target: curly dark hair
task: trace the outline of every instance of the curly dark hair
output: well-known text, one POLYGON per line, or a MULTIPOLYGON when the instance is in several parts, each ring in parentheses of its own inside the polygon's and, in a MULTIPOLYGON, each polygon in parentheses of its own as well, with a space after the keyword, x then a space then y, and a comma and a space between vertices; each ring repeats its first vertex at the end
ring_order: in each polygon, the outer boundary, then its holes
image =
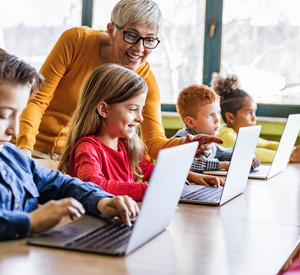
POLYGON ((214 91, 220 96, 220 100, 221 114, 223 119, 225 123, 227 123, 225 115, 228 112, 232 113, 236 116, 237 111, 241 109, 244 103, 244 99, 248 97, 252 100, 249 94, 239 88, 238 78, 234 75, 229 75, 224 78, 219 74, 213 74, 211 82, 211 86, 214 91))

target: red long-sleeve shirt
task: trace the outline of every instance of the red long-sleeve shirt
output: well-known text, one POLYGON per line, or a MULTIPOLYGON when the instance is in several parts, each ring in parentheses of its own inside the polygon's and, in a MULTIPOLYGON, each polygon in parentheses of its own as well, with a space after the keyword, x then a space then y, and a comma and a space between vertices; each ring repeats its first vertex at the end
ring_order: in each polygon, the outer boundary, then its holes
MULTIPOLYGON (((79 139, 76 143, 71 151, 70 160, 70 174, 79 178, 84 181, 88 181, 93 182, 101 187, 106 191, 115 195, 127 195, 131 197, 135 200, 142 200, 143 197, 146 190, 147 184, 142 182, 134 182, 134 178, 130 168, 130 161, 128 157, 124 142, 120 139, 118 143, 119 151, 116 151, 107 146, 94 136, 93 135, 79 139)), ((140 165, 144 175, 143 180, 147 181, 150 177, 154 166, 144 157, 144 158, 140 165)))

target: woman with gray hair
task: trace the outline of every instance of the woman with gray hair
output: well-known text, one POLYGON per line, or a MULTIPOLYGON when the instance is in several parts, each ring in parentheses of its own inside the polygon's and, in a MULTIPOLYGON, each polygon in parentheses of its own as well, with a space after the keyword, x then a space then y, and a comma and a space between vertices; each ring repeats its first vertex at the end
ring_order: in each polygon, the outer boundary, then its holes
POLYGON ((37 158, 59 158, 66 141, 66 136, 69 126, 69 121, 76 107, 81 86, 88 74, 97 67, 106 63, 115 63, 134 71, 143 78, 149 88, 143 113, 144 121, 140 124, 142 137, 148 149, 148 154, 155 159, 160 149, 177 145, 199 139, 199 146, 213 142, 220 142, 220 138, 205 136, 167 139, 162 125, 160 105, 160 93, 155 78, 146 59, 159 44, 158 34, 162 23, 161 11, 155 2, 151 0, 120 0, 111 12, 111 21, 107 25, 107 31, 96 30, 86 27, 79 27, 70 29, 64 32, 59 39, 41 68, 40 72, 45 77, 45 81, 38 92, 30 100, 20 119, 20 133, 16 140, 16 144, 24 153, 37 158))

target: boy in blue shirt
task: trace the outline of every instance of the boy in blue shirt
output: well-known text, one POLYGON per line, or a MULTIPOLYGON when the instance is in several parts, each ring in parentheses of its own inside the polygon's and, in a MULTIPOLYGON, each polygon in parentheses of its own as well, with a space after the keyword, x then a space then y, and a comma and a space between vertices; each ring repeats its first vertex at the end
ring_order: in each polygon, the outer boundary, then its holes
POLYGON ((55 170, 50 170, 36 164, 33 159, 24 155, 16 146, 9 142, 12 137, 17 135, 19 116, 26 106, 30 95, 39 88, 43 78, 34 68, 10 54, 0 48, 0 241, 25 237, 26 235, 43 232, 57 225, 63 217, 69 215, 72 220, 78 218, 86 212, 95 216, 111 218, 116 216, 120 217, 126 225, 131 226, 130 218, 134 218, 139 212, 137 204, 130 198, 126 196, 118 196, 114 197, 93 183, 87 183, 63 174, 55 170))

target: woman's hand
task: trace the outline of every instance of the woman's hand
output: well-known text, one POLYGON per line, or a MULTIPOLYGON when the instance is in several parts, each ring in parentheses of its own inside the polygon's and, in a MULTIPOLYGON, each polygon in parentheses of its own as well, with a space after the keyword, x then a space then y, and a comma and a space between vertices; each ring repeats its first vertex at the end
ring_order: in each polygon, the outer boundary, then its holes
POLYGON ((120 218, 127 226, 132 226, 131 219, 135 218, 139 213, 139 209, 135 201, 131 198, 127 196, 115 196, 117 197, 109 198, 104 198, 98 201, 97 208, 102 214, 102 215, 108 218, 112 218, 116 216, 120 218))
POLYGON ((224 186, 224 180, 221 178, 214 176, 209 175, 205 175, 193 172, 189 172, 188 179, 191 182, 198 185, 212 186, 217 187, 224 186))
POLYGON ((217 143, 222 144, 223 142, 223 140, 217 137, 208 135, 203 135, 201 134, 193 136, 188 134, 188 135, 182 138, 181 140, 181 144, 189 143, 191 142, 198 141, 199 143, 196 155, 194 156, 196 157, 205 156, 209 156, 211 153, 211 143, 217 143))
POLYGON ((62 218, 69 215, 72 220, 74 220, 80 217, 85 213, 85 211, 81 203, 76 200, 72 198, 66 198, 59 200, 55 201, 53 200, 49 201, 35 210, 29 213, 30 221, 30 227, 29 232, 32 234, 40 233, 48 230, 52 228, 61 222, 62 218))

